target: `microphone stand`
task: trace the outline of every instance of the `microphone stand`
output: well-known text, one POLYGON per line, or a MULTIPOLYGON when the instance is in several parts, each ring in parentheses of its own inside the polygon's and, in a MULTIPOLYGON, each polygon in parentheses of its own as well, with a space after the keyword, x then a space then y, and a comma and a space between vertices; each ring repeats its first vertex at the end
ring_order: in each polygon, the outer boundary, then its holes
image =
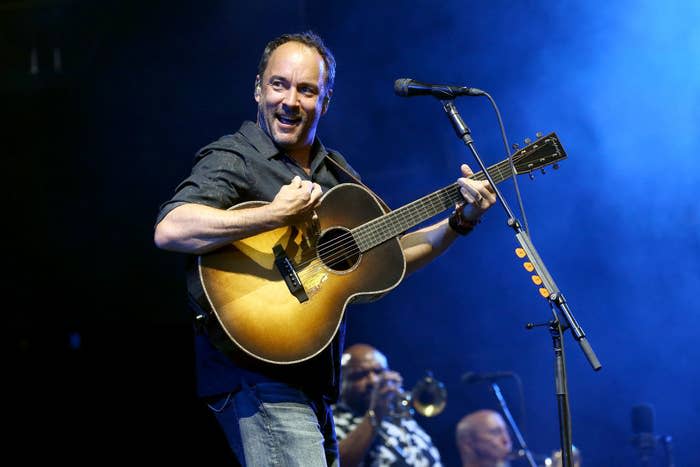
POLYGON ((495 193, 499 202, 506 212, 508 226, 514 229, 516 238, 524 250, 538 275, 542 280, 542 285, 549 293, 548 299, 554 318, 549 324, 552 337, 555 357, 555 383, 558 405, 562 459, 562 467, 572 467, 572 437, 563 345, 561 337, 563 331, 570 329, 575 338, 594 371, 598 371, 602 366, 586 338, 585 334, 573 315, 563 295, 556 285, 538 254, 526 231, 524 231, 493 180, 475 147, 470 130, 459 114, 455 105, 453 99, 441 99, 443 108, 451 122, 458 137, 468 146, 495 193), (566 326, 561 326, 555 307, 564 318, 566 326))
POLYGON ((525 441, 507 405, 505 400, 502 395, 500 388, 494 381, 491 385, 492 390, 498 401, 516 437, 521 448, 531 467, 538 467, 531 452, 527 446, 525 441))

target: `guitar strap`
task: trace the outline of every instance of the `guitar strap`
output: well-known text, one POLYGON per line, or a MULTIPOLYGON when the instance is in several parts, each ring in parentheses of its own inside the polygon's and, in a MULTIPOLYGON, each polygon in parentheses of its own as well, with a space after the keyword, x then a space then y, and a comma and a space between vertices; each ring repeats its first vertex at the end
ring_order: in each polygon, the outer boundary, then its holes
POLYGON ((391 210, 385 202, 369 187, 342 165, 331 156, 331 151, 326 155, 326 159, 332 163, 336 168, 340 170, 342 174, 349 178, 352 182, 362 186, 367 189, 370 193, 377 201, 385 212, 386 213, 390 212, 391 210))

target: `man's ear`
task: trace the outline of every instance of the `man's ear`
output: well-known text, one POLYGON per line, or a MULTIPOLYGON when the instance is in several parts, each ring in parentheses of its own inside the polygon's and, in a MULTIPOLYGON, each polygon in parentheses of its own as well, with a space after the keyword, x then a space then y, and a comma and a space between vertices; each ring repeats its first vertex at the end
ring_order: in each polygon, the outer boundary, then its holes
POLYGON ((255 80, 254 97, 255 101, 259 103, 260 102, 261 90, 261 80, 259 75, 257 75, 255 80))
POLYGON ((322 110, 322 115, 326 113, 328 109, 333 92, 332 88, 331 90, 326 91, 326 94, 323 99, 322 110))

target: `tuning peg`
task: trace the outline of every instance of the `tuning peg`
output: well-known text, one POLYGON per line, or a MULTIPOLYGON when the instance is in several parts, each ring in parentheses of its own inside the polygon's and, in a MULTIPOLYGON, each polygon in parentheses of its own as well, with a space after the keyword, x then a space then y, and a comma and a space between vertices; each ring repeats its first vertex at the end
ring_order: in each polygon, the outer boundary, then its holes
POLYGON ((543 134, 542 132, 536 132, 535 136, 539 139, 540 138, 544 135, 543 134))
POLYGON ((513 143, 512 145, 512 149, 515 151, 517 151, 520 147, 517 143, 513 143))
POLYGON ((540 171, 543 175, 546 174, 545 169, 546 168, 541 168, 540 171))
POLYGON ((552 167, 554 170, 558 170, 559 169, 559 165, 558 163, 554 163, 552 166, 552 167))
POLYGON ((530 180, 534 180, 535 177, 532 171, 531 170, 528 174, 528 175, 530 179, 530 180))
POLYGON ((526 145, 531 143, 531 139, 530 138, 526 138, 525 137, 524 142, 526 145))

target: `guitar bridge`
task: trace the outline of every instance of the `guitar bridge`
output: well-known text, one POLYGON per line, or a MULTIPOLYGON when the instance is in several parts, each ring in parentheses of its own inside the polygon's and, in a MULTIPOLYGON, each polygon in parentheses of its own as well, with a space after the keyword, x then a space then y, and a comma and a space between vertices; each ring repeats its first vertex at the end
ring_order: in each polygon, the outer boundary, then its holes
POLYGON ((301 303, 308 301, 309 298, 293 265, 282 246, 278 244, 273 247, 273 252, 275 256, 275 264, 278 270, 284 279, 289 290, 298 300, 301 303))

